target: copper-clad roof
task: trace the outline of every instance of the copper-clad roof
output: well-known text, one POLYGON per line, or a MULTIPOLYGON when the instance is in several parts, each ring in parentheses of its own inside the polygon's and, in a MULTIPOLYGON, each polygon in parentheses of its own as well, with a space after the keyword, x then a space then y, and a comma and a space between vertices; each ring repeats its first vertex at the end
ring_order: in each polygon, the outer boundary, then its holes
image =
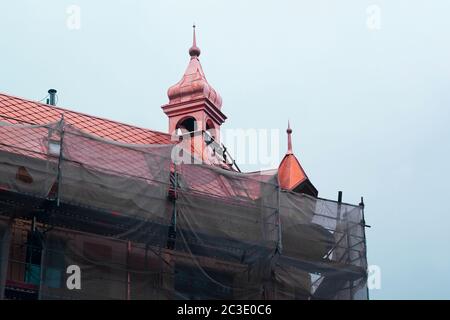
POLYGON ((286 154, 279 166, 278 177, 281 188, 288 190, 292 190, 296 188, 301 183, 308 179, 303 169, 298 160, 294 154, 286 154))
POLYGON ((198 58, 193 56, 190 61, 188 66, 182 78, 179 82, 168 89, 169 104, 173 104, 192 100, 200 98, 206 98, 209 100, 219 109, 222 105, 222 99, 218 93, 215 90, 207 81, 198 58))
POLYGON ((86 132, 105 138, 126 143, 141 144, 167 144, 172 142, 169 134, 155 131, 134 126, 81 113, 37 102, 0 93, 0 121, 16 124, 46 124, 60 120, 63 113, 64 119, 66 123, 86 132))
POLYGON ((206 98, 218 108, 222 107, 222 98, 214 88, 207 81, 199 60, 200 50, 196 45, 195 26, 194 27, 193 46, 189 49, 190 59, 189 64, 181 80, 177 83, 168 89, 169 104, 174 104, 182 102, 189 101, 201 98, 206 98))
POLYGON ((287 135, 288 133, 288 150, 282 161, 279 166, 278 171, 278 181, 281 188, 287 190, 300 192, 309 194, 314 196, 318 196, 318 192, 309 180, 303 168, 297 158, 294 154, 292 150, 292 144, 291 137, 292 131, 288 123, 287 135))

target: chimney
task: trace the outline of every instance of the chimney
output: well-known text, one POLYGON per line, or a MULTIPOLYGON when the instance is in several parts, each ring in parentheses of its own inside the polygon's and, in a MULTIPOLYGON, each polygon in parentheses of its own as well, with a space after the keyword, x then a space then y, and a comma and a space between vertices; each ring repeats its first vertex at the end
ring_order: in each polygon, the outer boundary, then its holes
POLYGON ((49 98, 48 100, 47 98, 47 104, 55 106, 56 104, 56 96, 57 90, 55 89, 50 89, 48 90, 49 98))

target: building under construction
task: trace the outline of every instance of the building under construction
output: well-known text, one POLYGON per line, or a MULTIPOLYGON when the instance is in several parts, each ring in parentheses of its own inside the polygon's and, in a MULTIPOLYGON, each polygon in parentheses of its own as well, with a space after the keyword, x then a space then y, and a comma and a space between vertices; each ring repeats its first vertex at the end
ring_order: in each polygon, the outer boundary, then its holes
POLYGON ((13 299, 367 299, 367 268, 364 211, 364 204, 354 205, 319 198, 318 193, 292 151, 291 132, 288 128, 288 150, 278 169, 266 172, 242 173, 220 142, 220 126, 227 118, 221 111, 222 99, 206 80, 199 61, 200 50, 196 45, 194 32, 194 43, 189 51, 190 61, 182 80, 168 90, 169 103, 161 107, 169 118, 169 134, 144 129, 55 107, 55 91, 51 90, 46 105, 0 93, 0 298, 13 299), (80 272, 79 287, 69 285, 74 268, 80 272))

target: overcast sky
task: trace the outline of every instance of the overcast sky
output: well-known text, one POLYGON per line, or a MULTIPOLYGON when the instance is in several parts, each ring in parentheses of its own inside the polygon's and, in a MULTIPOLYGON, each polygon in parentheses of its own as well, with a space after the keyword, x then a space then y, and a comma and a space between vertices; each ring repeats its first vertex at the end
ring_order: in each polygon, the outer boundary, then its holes
MULTIPOLYGON (((450 169, 450 2, 446 0, 382 0, 238 1, 223 0, 185 1, 164 0, 158 1, 19 0, 0 2, 0 92, 36 100, 42 99, 50 87, 58 89, 60 106, 156 130, 167 131, 167 118, 159 107, 167 102, 166 89, 181 78, 189 60, 187 50, 191 44, 192 22, 197 24, 198 44, 202 51, 200 59, 209 82, 219 91, 224 101, 222 111, 229 117, 223 128, 281 129, 283 140, 287 119, 292 123, 294 150, 321 196, 336 199, 338 190, 343 190, 345 202, 358 203, 360 195, 365 197, 367 223, 373 226, 367 231, 369 263, 380 266, 382 274, 382 289, 371 291, 371 298, 450 298, 450 169), (72 29, 67 10, 71 4, 81 8, 81 29, 72 29)), ((284 139, 277 155, 280 159, 285 149, 284 139)))

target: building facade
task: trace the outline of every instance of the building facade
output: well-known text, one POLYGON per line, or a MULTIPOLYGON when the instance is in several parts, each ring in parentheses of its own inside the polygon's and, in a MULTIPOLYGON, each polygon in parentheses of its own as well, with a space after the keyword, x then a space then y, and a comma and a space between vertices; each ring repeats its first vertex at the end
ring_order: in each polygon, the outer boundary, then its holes
POLYGON ((277 169, 270 172, 242 173, 221 142, 220 128, 227 118, 222 109, 222 97, 208 82, 201 66, 194 27, 193 45, 189 50, 189 64, 181 80, 168 89, 169 102, 161 107, 168 118, 168 133, 158 132, 68 110, 54 105, 55 90, 49 91, 50 99, 45 104, 0 93, 0 298, 7 299, 367 299, 367 265, 363 204, 355 205, 318 198, 318 193, 293 151, 290 124, 287 130, 287 152, 277 169))

